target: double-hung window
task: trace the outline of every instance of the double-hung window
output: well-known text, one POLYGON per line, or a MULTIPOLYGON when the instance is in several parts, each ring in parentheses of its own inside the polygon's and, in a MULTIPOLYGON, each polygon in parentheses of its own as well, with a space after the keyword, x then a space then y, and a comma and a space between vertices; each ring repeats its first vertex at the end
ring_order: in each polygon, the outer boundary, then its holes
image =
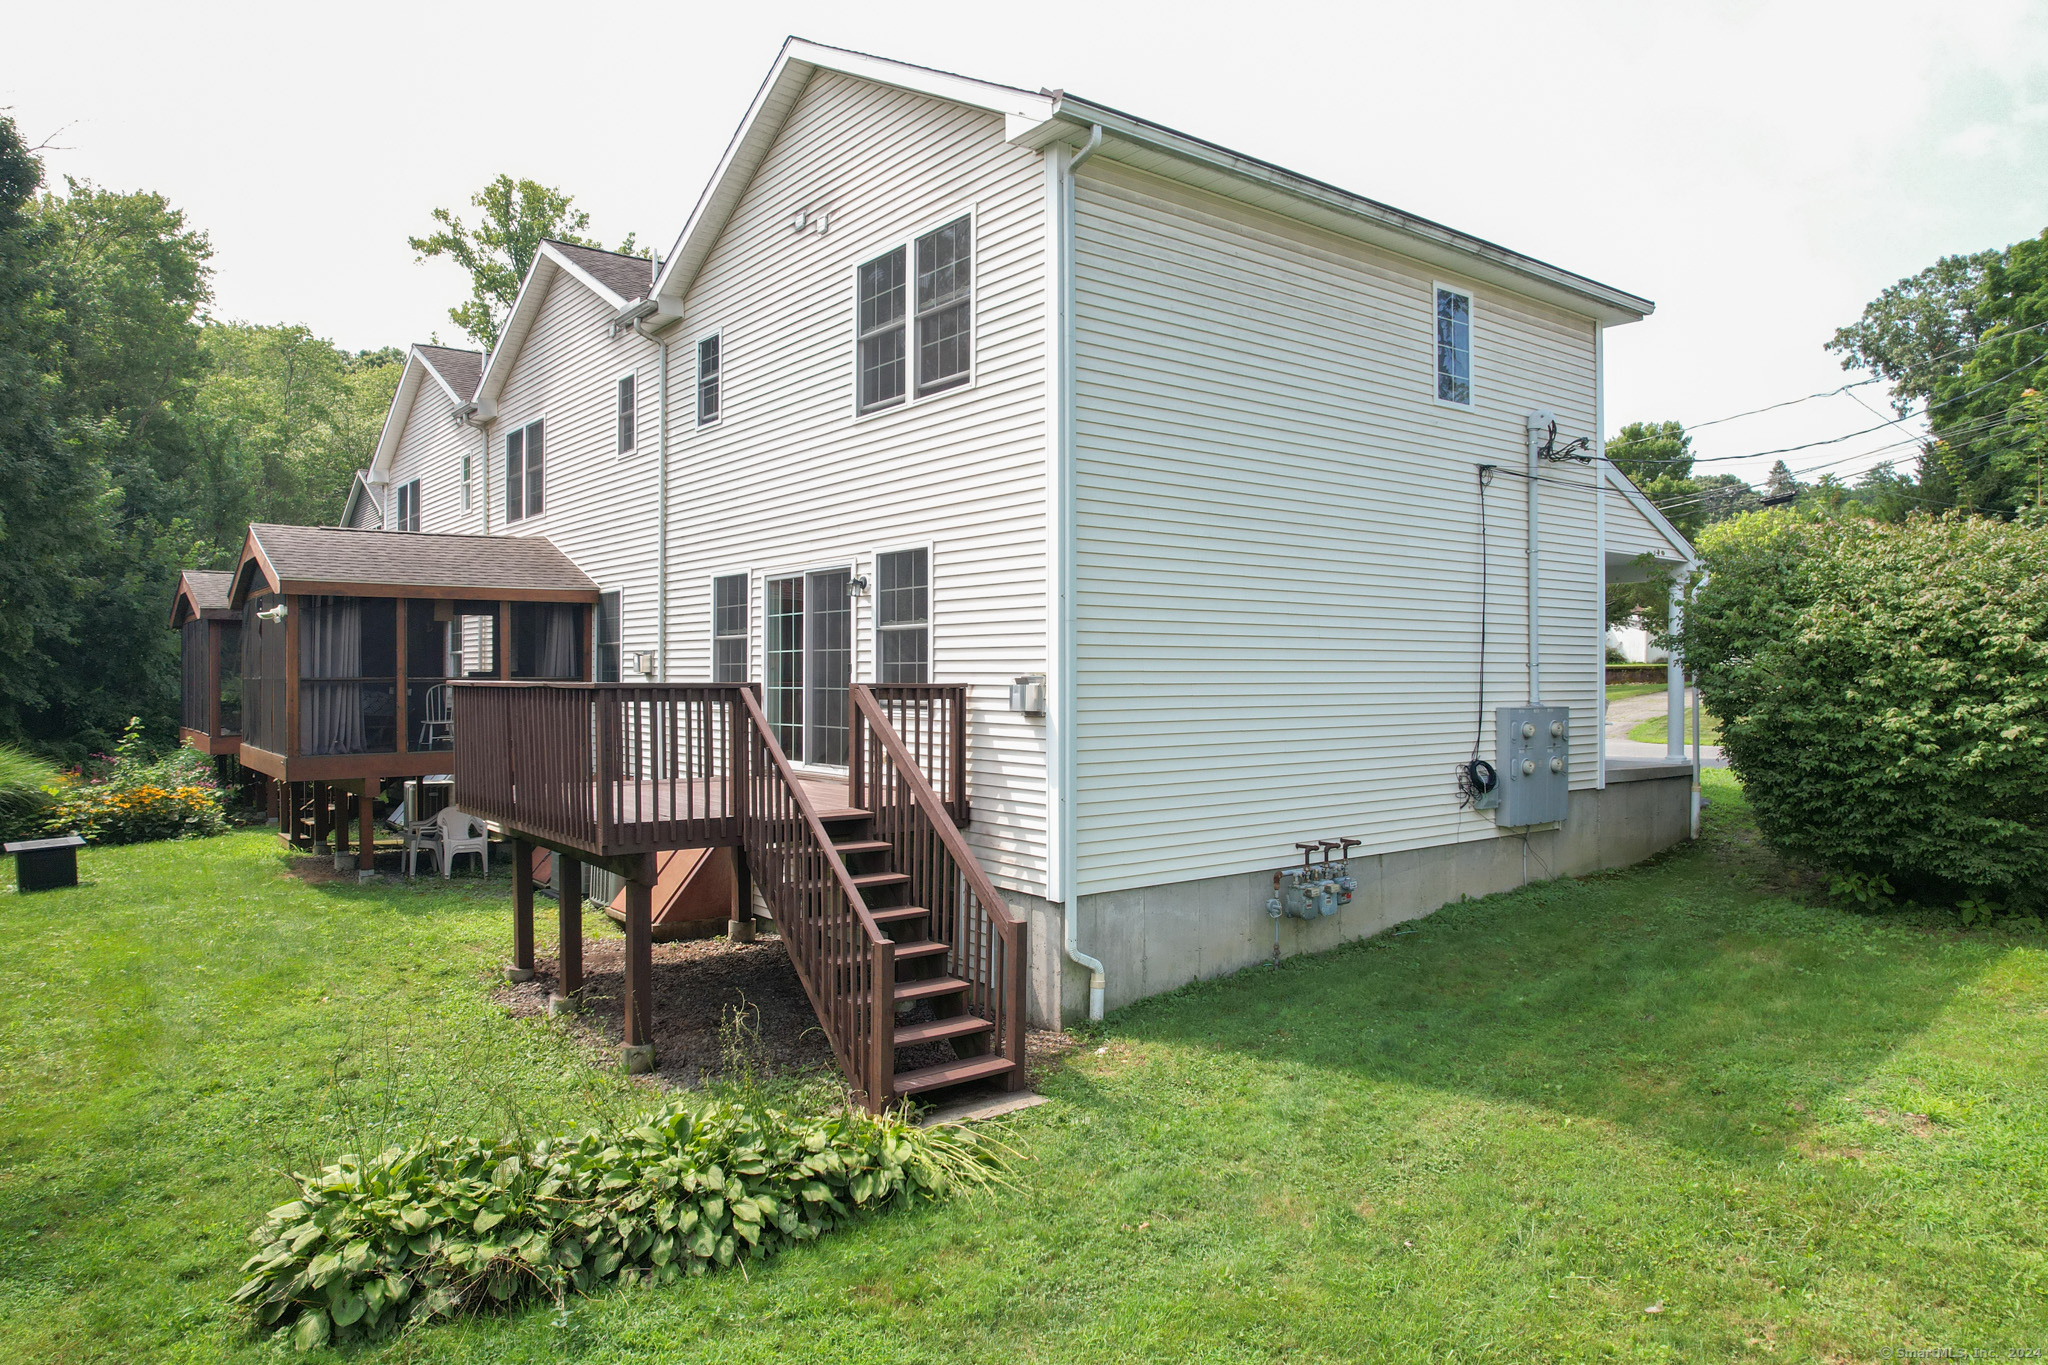
POLYGON ((628 374, 616 380, 615 393, 615 419, 616 453, 622 456, 634 450, 636 437, 636 375, 628 374))
POLYGON ((472 507, 472 481, 473 477, 472 456, 466 452, 461 457, 460 465, 461 477, 461 489, 460 493, 462 510, 467 511, 472 507))
POLYGON ((877 635, 877 682, 885 684, 924 684, 930 679, 929 551, 920 548, 877 555, 876 568, 875 616, 877 635))
POLYGON ((857 271, 857 408, 864 413, 966 384, 972 368, 972 217, 964 215, 862 263, 857 271))
POLYGON ((420 528, 420 480, 414 479, 398 487, 397 492, 394 529, 403 532, 418 532, 420 528))
POLYGON ((713 682, 744 682, 748 680, 749 650, 749 576, 743 573, 715 577, 712 584, 713 612, 713 682))
POLYGON ((1440 401, 1466 406, 1472 404, 1472 367, 1471 344, 1472 295, 1438 285, 1435 290, 1436 366, 1436 396, 1440 401))
POLYGON ((697 404, 697 425, 704 427, 718 420, 721 410, 721 336, 716 334, 700 339, 697 345, 697 367, 696 382, 697 404))
POLYGON ((621 592, 614 590, 600 593, 596 616, 595 658, 595 682, 616 683, 621 681, 621 592))
POLYGON ((536 421, 508 433, 505 440, 505 519, 508 523, 541 515, 544 510, 543 481, 543 422, 536 421))

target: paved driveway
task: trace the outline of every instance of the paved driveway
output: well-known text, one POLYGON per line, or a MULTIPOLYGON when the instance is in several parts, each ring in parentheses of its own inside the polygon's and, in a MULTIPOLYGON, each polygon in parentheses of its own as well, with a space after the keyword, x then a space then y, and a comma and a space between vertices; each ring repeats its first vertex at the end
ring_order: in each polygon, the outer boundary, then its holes
MULTIPOLYGON (((1606 714, 1607 724, 1606 754, 1610 757, 1645 758, 1663 758, 1667 751, 1664 743, 1642 743, 1628 738, 1628 731, 1644 720, 1667 716, 1667 695, 1660 692, 1608 702, 1606 714)), ((1727 767, 1719 746, 1702 746, 1701 760, 1704 767, 1727 767)), ((1686 695, 1686 751, 1689 759, 1691 751, 1691 716, 1692 692, 1689 688, 1686 695)))

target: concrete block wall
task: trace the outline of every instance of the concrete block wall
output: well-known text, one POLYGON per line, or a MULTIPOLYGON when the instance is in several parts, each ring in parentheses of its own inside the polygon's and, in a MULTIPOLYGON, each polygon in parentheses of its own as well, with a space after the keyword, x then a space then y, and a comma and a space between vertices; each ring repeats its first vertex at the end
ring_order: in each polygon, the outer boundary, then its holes
MULTIPOLYGON (((1278 920, 1280 949, 1284 956, 1321 951, 1422 916, 1457 899, 1495 894, 1535 881, 1632 865, 1688 838, 1690 831, 1690 774, 1665 768, 1595 790, 1574 791, 1565 823, 1522 836, 1510 835, 1350 859, 1358 887, 1349 906, 1316 921, 1278 920)), ((1272 958, 1275 922, 1263 908, 1274 886, 1270 870, 1080 897, 1080 948, 1104 962, 1107 976, 1106 1008, 1111 1009, 1201 979, 1224 975, 1272 958)), ((1007 899, 1030 922, 1029 1018, 1035 1028, 1086 1017, 1088 974, 1064 958, 1062 906, 1014 893, 1007 899)))

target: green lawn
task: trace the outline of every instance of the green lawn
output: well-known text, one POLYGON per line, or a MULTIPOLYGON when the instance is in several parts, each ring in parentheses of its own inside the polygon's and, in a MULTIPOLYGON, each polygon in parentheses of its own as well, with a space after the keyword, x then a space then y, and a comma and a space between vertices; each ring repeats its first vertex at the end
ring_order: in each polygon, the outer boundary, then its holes
MULTIPOLYGON (((1710 841, 1637 870, 1467 903, 1367 944, 1184 990, 1120 1013, 1043 1086, 1056 1101, 1006 1121, 1022 1160, 1013 1192, 877 1220, 739 1274, 429 1330, 350 1358, 369 1361, 1544 1360, 1873 1360, 1892 1348, 2048 1346, 2048 944, 1807 904, 1751 840, 1737 790, 1710 771, 1710 841)), ((551 1022, 506 1019, 488 1000, 489 976, 510 943, 502 876, 489 892, 308 887, 285 876, 270 838, 241 834, 203 844, 86 852, 87 889, 0 900, 0 1349, 24 1361, 274 1360, 223 1307, 250 1223, 285 1194, 283 1169, 424 1126, 560 1125, 645 1092, 589 1068, 551 1022)))
MULTIPOLYGON (((1626 736, 1633 741, 1656 744, 1665 744, 1668 737, 1668 716, 1658 715, 1640 722, 1630 728, 1626 736)), ((1718 745, 1720 741, 1718 721, 1711 713, 1703 709, 1700 716, 1701 744, 1706 745, 1718 745)), ((1688 709, 1685 719, 1685 742, 1689 749, 1693 738, 1691 713, 1688 709)))
POLYGON ((1635 684, 1619 684, 1611 685, 1606 688, 1606 700, 1610 703, 1627 698, 1667 692, 1667 686, 1663 683, 1639 683, 1635 684))

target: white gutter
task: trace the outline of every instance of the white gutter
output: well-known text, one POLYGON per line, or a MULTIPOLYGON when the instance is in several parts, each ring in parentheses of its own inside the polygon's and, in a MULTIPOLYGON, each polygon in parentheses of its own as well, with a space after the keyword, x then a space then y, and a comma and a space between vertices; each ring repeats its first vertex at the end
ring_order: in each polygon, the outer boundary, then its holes
POLYGON ((1075 174, 1102 146, 1103 128, 1095 123, 1083 148, 1070 154, 1061 143, 1047 148, 1055 160, 1057 317, 1056 344, 1058 348, 1056 410, 1050 513, 1053 544, 1052 586, 1054 675, 1049 711, 1048 755, 1055 808, 1051 897, 1063 905, 1065 957, 1090 972, 1089 1019, 1103 1019, 1106 978, 1104 963, 1079 948, 1076 823, 1073 799, 1075 775, 1074 703, 1077 672, 1075 655, 1074 584, 1075 340, 1075 174))
POLYGON ((657 628, 656 681, 667 681, 669 611, 667 554, 669 541, 668 527, 669 423, 669 342, 650 336, 645 325, 646 317, 654 311, 651 299, 647 311, 631 321, 634 333, 659 346, 658 389, 657 555, 657 628))

